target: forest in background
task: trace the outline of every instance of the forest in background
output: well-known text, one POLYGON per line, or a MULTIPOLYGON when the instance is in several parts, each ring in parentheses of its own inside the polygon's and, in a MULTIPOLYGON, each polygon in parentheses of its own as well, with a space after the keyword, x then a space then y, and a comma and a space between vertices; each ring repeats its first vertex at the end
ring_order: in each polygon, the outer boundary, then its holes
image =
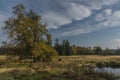
POLYGON ((116 49, 108 49, 110 48, 103 49, 99 46, 96 46, 92 48, 93 47, 85 47, 73 45, 70 44, 69 40, 63 40, 63 41, 61 44, 57 38, 55 41, 54 48, 58 53, 60 55, 64 55, 68 56, 73 55, 120 55, 120 48, 116 49))

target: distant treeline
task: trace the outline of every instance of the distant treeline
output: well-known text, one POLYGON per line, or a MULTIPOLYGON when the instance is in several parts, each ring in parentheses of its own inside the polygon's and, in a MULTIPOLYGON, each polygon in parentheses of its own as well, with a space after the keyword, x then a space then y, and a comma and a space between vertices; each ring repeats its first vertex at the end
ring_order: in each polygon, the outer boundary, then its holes
MULTIPOLYGON (((58 39, 56 39, 53 47, 55 47, 53 48, 57 51, 58 55, 68 56, 73 55, 120 55, 120 48, 116 49, 108 49, 110 48, 103 49, 99 46, 91 47, 85 47, 73 45, 72 46, 68 40, 63 40, 62 43, 61 42, 60 44, 58 39)), ((24 49, 19 48, 11 47, 13 46, 9 46, 3 45, 5 46, 1 46, 0 49, 0 54, 3 55, 7 54, 6 55, 8 54, 11 55, 19 55, 18 52, 19 52, 24 49)))
POLYGON ((103 50, 100 46, 96 46, 92 48, 90 47, 83 47, 74 45, 70 45, 70 42, 67 40, 62 40, 64 41, 60 44, 58 39, 55 40, 54 48, 58 53, 60 55, 68 55, 66 56, 73 55, 120 55, 120 49, 119 48, 117 49, 111 49, 107 48, 103 50))

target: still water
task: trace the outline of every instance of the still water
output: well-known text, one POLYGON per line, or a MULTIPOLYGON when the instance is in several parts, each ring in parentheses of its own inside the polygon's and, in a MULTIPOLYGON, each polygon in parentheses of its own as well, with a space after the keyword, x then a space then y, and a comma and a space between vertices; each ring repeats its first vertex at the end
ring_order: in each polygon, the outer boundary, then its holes
POLYGON ((109 67, 106 67, 102 68, 95 68, 96 73, 97 72, 101 72, 106 73, 106 72, 112 74, 114 74, 116 76, 120 76, 120 68, 113 68, 109 67))

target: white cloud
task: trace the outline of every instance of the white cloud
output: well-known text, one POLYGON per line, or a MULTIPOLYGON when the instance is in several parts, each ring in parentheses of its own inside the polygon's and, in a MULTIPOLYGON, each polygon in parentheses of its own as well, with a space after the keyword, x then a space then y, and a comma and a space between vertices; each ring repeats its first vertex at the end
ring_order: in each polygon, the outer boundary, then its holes
POLYGON ((64 12, 59 12, 61 13, 53 11, 49 12, 46 12, 42 14, 42 18, 43 22, 47 22, 48 24, 48 28, 55 28, 56 29, 61 26, 65 24, 68 24, 72 22, 72 20, 80 20, 87 17, 91 15, 91 12, 86 6, 78 4, 72 3, 66 3, 66 5, 62 7, 66 8, 65 9, 64 12))
MULTIPOLYGON (((57 0, 57 1, 62 7, 62 11, 58 12, 60 11, 56 11, 51 9, 48 11, 44 11, 46 12, 42 13, 42 17, 43 21, 44 22, 48 23, 48 28, 52 28, 57 29, 57 28, 63 26, 61 25, 72 23, 72 20, 80 20, 84 18, 89 17, 92 13, 91 9, 92 10, 98 10, 102 8, 102 6, 106 5, 107 6, 117 3, 120 0, 90 0, 92 1, 86 0, 78 0, 80 1, 76 0, 57 0)), ((109 16, 109 14, 110 16, 112 12, 111 9, 106 9, 104 12, 105 14, 109 16)), ((104 18, 104 16, 100 15, 98 15, 99 20, 103 20, 104 18)))
POLYGON ((72 36, 82 34, 88 33, 84 30, 86 29, 76 29, 72 31, 64 32, 60 35, 63 36, 72 36))
POLYGON ((114 12, 112 16, 110 18, 107 23, 110 25, 108 26, 115 27, 120 25, 120 11, 115 11, 117 12, 114 12))
POLYGON ((104 6, 109 6, 118 2, 120 0, 94 0, 88 1, 90 0, 85 0, 86 2, 89 6, 90 9, 95 10, 93 9, 98 10, 100 9, 104 6), (88 3, 88 2, 89 2, 90 3, 88 3))
POLYGON ((120 43, 120 38, 116 38, 118 39, 113 39, 113 41, 120 43))
POLYGON ((58 14, 54 12, 49 12, 42 14, 42 19, 45 23, 46 21, 48 25, 48 28, 52 28, 56 29, 60 26, 66 24, 71 23, 71 20, 62 15, 58 14))
POLYGON ((102 21, 106 19, 103 15, 104 14, 99 13, 101 14, 96 15, 95 20, 96 21, 102 21))
POLYGON ((6 18, 6 16, 0 13, 0 23, 4 23, 3 22, 6 18))
MULTIPOLYGON (((109 28, 112 27, 119 27, 120 23, 120 11, 116 11, 112 13, 111 9, 110 11, 109 11, 105 14, 102 13, 98 15, 101 15, 101 18, 100 18, 97 16, 96 15, 95 22, 97 17, 99 21, 100 19, 101 22, 95 25, 91 25, 94 26, 91 28, 94 28, 90 31, 96 31, 109 28), (108 16, 108 14, 109 14, 109 15, 108 16)), ((105 9, 105 11, 106 11, 106 10, 105 9)))
MULTIPOLYGON (((95 25, 92 26, 95 26, 91 28, 93 28, 92 31, 96 31, 109 28, 112 27, 119 27, 120 23, 120 11, 116 11, 112 13, 110 12, 112 12, 111 9, 109 13, 109 10, 105 15, 101 13, 101 19, 97 16, 95 16, 99 19, 100 19, 101 22, 95 25), (106 14, 107 14, 107 15, 106 16, 106 14), (109 14, 109 15, 108 16, 108 14, 109 14)), ((96 20, 96 19, 95 18, 95 20, 96 20)))
MULTIPOLYGON (((106 27, 104 26, 109 27, 118 27, 120 24, 120 11, 115 11, 112 15, 108 16, 106 16, 106 18, 107 20, 99 24, 103 24, 100 26, 102 26, 106 27)), ((105 17, 105 16, 104 15, 104 17, 105 17)))
POLYGON ((84 34, 91 32, 93 29, 94 28, 86 27, 88 28, 81 29, 77 29, 65 32, 64 32, 59 36, 73 36, 77 35, 84 34))
POLYGON ((111 9, 107 9, 102 12, 104 13, 101 13, 95 16, 95 19, 93 19, 93 22, 98 21, 99 23, 92 25, 88 25, 90 24, 86 25, 83 29, 80 29, 78 26, 78 28, 74 30, 70 30, 66 32, 64 32, 60 35, 63 36, 73 36, 77 35, 84 34, 92 32, 97 31, 104 29, 106 29, 112 27, 119 27, 120 23, 120 11, 116 11, 112 13, 112 10, 111 9))
POLYGON ((108 16, 112 14, 112 10, 111 9, 107 9, 104 11, 107 16, 108 14, 108 16))
POLYGON ((72 3, 67 6, 69 7, 67 11, 67 12, 70 18, 76 20, 80 20, 91 15, 91 12, 86 6, 78 4, 72 3))
POLYGON ((95 16, 95 21, 102 21, 107 19, 111 16, 112 12, 112 10, 110 9, 105 9, 105 10, 95 16))
POLYGON ((89 6, 89 8, 93 10, 94 8, 94 10, 98 10, 102 8, 102 6, 108 6, 116 3, 120 0, 58 0, 61 5, 63 6, 63 4, 67 2, 68 3, 74 2, 75 3, 84 4, 85 6, 89 6))
POLYGON ((117 3, 119 0, 101 0, 103 1, 103 5, 109 5, 117 3))

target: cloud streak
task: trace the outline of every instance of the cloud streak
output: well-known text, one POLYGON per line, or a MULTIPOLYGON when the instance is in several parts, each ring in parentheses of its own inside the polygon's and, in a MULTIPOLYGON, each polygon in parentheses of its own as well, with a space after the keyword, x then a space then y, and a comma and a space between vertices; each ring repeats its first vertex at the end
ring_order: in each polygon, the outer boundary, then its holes
POLYGON ((54 11, 50 12, 46 12, 42 14, 42 16, 43 22, 47 22, 48 24, 48 28, 52 28, 56 29, 61 26, 67 24, 72 23, 72 20, 80 20, 87 17, 91 15, 91 12, 86 6, 74 3, 66 3, 64 7, 64 12, 60 13, 54 11))
POLYGON ((60 14, 58 14, 54 12, 48 12, 43 14, 42 13, 42 18, 43 22, 47 22, 48 26, 47 28, 49 29, 50 28, 56 29, 61 26, 65 24, 71 23, 71 20, 60 14))
POLYGON ((63 32, 60 36, 75 36, 83 34, 85 34, 93 32, 98 31, 109 28, 115 27, 119 27, 120 23, 120 11, 111 12, 113 11, 110 9, 105 9, 105 10, 98 14, 94 16, 94 19, 92 19, 94 23, 97 23, 95 24, 91 25, 88 23, 87 25, 83 25, 87 27, 82 28, 78 27, 82 24, 78 25, 76 26, 78 26, 77 29, 72 30, 74 29, 72 29, 68 31, 63 32))
MULTIPOLYGON (((52 28, 53 29, 58 29, 64 25, 71 24, 73 23, 74 25, 73 21, 78 21, 83 20, 83 19, 91 16, 93 12, 93 10, 98 10, 102 9, 103 6, 109 6, 114 4, 118 2, 119 0, 94 0, 88 1, 90 0, 68 0, 70 1, 64 0, 56 0, 55 3, 56 1, 55 5, 59 4, 57 5, 60 5, 55 7, 58 8, 56 7, 61 8, 60 10, 62 11, 59 11, 55 9, 53 11, 50 7, 49 11, 44 11, 42 14, 42 19, 44 20, 41 20, 45 23, 46 22, 48 23, 48 27, 46 28, 50 29, 52 28)), ((108 19, 107 17, 108 17, 112 14, 112 10, 111 9, 107 9, 103 12, 105 15, 104 17, 103 14, 100 14, 96 16, 96 21, 102 21, 108 19)), ((90 31, 87 30, 89 29, 82 29, 82 30, 80 29, 76 31, 77 30, 67 32, 63 32, 62 35, 66 34, 64 35, 68 36, 66 35, 71 32, 74 36, 74 32, 77 35, 85 33, 88 33, 94 30, 96 30, 96 28, 94 29, 90 29, 90 31)), ((100 24, 98 25, 107 25, 107 23, 105 22, 100 24)), ((49 7, 48 5, 47 7, 49 7)))

